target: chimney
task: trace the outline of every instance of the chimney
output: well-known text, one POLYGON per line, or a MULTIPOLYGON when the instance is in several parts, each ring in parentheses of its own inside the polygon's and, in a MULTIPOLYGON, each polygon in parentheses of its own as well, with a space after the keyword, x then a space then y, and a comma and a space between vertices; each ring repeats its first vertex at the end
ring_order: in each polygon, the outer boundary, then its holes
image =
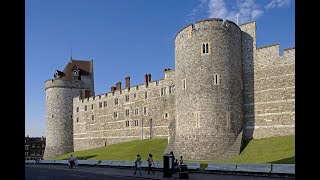
POLYGON ((117 82, 116 85, 116 90, 121 90, 121 82, 117 82))
POLYGON ((151 74, 148 74, 148 82, 151 82, 151 74))
POLYGON ((116 87, 112 86, 111 89, 111 91, 113 94, 116 89, 116 87))
POLYGON ((86 89, 82 89, 81 92, 81 99, 88 98, 89 97, 89 93, 90 91, 86 89))
POLYGON ((128 77, 125 77, 125 87, 129 89, 127 90, 130 91, 130 76, 126 76, 128 77))
POLYGON ((148 74, 145 74, 144 79, 144 81, 147 88, 148 86, 148 81, 149 83, 148 78, 148 74))

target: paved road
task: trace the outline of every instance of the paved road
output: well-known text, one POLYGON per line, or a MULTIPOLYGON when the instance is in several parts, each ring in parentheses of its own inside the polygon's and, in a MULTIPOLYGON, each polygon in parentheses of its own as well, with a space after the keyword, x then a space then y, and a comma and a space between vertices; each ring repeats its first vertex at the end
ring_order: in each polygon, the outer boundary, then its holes
POLYGON ((101 174, 89 172, 73 171, 73 169, 52 169, 37 167, 27 167, 26 165, 25 170, 25 180, 80 180, 78 179, 87 180, 119 180, 123 179, 126 180, 130 180, 137 179, 134 177, 126 177, 113 175, 101 174))
MULTIPOLYGON (((154 176, 153 174, 148 175, 146 170, 142 172, 142 176, 138 175, 133 175, 133 169, 104 168, 98 167, 79 167, 75 169, 68 169, 68 167, 63 165, 25 165, 25 180, 74 180, 78 179, 91 180, 126 179, 124 180, 137 179, 168 179, 166 180, 174 179, 178 179, 178 173, 175 173, 172 178, 162 178, 163 172, 159 171, 156 171, 154 176)), ((295 178, 287 178, 265 177, 233 175, 212 174, 198 173, 189 173, 189 179, 200 180, 236 180, 274 180, 291 179, 295 178)))

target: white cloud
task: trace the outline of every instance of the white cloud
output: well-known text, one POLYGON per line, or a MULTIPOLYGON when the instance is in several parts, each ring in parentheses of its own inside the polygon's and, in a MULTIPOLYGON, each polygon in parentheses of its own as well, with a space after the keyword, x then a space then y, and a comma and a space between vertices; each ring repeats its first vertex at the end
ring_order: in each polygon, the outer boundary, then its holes
POLYGON ((275 8, 288 7, 290 3, 290 0, 271 0, 271 2, 266 5, 265 8, 268 9, 275 8))
MULTIPOLYGON (((189 15, 194 22, 195 17, 200 14, 204 12, 208 13, 207 17, 212 18, 221 18, 230 20, 236 22, 238 16, 239 24, 254 20, 255 20, 264 14, 264 10, 274 8, 279 8, 288 6, 291 0, 271 0, 267 5, 257 4, 256 0, 236 0, 232 1, 220 0, 199 0, 199 5, 193 9, 189 15)), ((257 1, 260 2, 262 1, 257 1)))

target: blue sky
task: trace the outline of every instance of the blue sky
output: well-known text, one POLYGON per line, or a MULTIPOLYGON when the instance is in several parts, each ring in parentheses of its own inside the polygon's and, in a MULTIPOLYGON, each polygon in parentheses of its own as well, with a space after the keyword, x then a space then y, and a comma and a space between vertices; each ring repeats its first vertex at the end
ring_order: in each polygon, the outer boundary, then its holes
POLYGON ((94 60, 95 89, 96 95, 108 92, 116 82, 121 81, 124 88, 124 79, 128 74, 131 78, 131 85, 143 84, 143 75, 150 72, 153 80, 163 79, 163 69, 168 68, 174 69, 174 39, 177 32, 188 24, 204 18, 226 18, 235 22, 237 16, 239 24, 255 20, 257 24, 257 46, 259 47, 275 43, 280 44, 281 54, 284 48, 295 47, 295 0, 151 0, 47 0, 27 0, 26 4, 25 25, 25 63, 26 67, 25 85, 25 134, 34 137, 45 136, 45 96, 44 81, 53 78, 54 69, 62 70, 70 59, 72 48, 72 58, 82 60, 94 60))

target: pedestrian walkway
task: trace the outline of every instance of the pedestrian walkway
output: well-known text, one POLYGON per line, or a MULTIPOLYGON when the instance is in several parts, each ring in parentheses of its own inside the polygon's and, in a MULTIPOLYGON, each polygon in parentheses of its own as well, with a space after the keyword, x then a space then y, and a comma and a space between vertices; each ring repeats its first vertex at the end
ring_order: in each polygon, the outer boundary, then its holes
MULTIPOLYGON (((121 168, 99 167, 94 167, 80 166, 73 169, 69 169, 68 166, 64 165, 50 165, 30 164, 26 164, 25 166, 37 168, 48 169, 56 169, 63 170, 67 172, 74 171, 78 171, 90 173, 93 173, 109 175, 123 177, 134 177, 138 179, 179 179, 179 173, 174 173, 172 177, 170 178, 164 178, 163 176, 163 172, 161 171, 155 171, 155 172, 154 176, 152 173, 148 174, 146 169, 142 169, 142 175, 140 176, 139 174, 135 175, 133 174, 134 170, 135 169, 127 168, 121 168)), ((236 175, 217 174, 209 173, 211 174, 205 173, 189 173, 189 179, 200 180, 207 180, 211 179, 220 180, 230 179, 249 180, 267 180, 278 179, 276 180, 283 179, 294 179, 294 176, 293 178, 285 177, 281 178, 277 177, 267 177, 236 175)))

